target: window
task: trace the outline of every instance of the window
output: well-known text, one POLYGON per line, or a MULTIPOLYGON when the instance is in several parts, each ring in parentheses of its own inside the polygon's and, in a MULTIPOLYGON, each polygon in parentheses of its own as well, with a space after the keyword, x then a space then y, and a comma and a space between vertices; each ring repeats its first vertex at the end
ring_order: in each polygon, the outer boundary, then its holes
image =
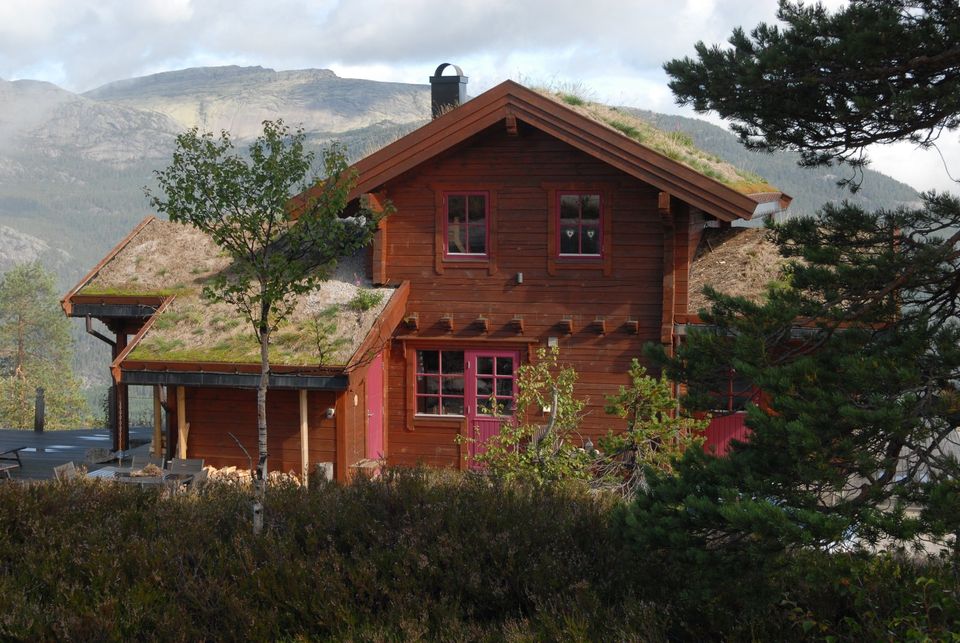
POLYGON ((488 252, 488 222, 487 197, 485 193, 447 193, 446 198, 446 255, 485 257, 488 252))
POLYGON ((490 415, 494 413, 509 415, 513 413, 515 388, 514 369, 516 358, 511 355, 490 355, 476 355, 476 397, 477 413, 481 415, 490 415))
POLYGON ((459 351, 419 350, 416 354, 416 410, 417 414, 440 415, 464 415, 464 352, 459 351))
POLYGON ((468 350, 416 350, 415 375, 415 402, 414 407, 416 415, 430 415, 441 416, 450 415, 499 420, 513 413, 517 391, 516 376, 520 354, 513 351, 468 350))
POLYGON ((560 256, 591 257, 600 257, 602 248, 601 201, 599 194, 572 193, 560 193, 559 198, 559 224, 558 228, 559 240, 558 247, 560 256))

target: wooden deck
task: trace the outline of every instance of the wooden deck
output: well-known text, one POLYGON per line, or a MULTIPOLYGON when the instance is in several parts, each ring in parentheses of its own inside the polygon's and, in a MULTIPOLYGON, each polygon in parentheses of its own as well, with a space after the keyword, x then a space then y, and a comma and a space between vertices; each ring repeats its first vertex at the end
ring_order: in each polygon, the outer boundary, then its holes
MULTIPOLYGON (((20 452, 23 467, 12 471, 11 479, 49 479, 53 477, 53 468, 71 461, 78 465, 84 464, 85 456, 88 449, 95 448, 111 449, 111 441, 109 429, 89 429, 36 432, 29 430, 0 429, 0 452, 22 447, 26 447, 20 452)), ((145 455, 151 438, 151 429, 147 427, 130 427, 130 437, 133 448, 127 452, 137 455, 145 455)))

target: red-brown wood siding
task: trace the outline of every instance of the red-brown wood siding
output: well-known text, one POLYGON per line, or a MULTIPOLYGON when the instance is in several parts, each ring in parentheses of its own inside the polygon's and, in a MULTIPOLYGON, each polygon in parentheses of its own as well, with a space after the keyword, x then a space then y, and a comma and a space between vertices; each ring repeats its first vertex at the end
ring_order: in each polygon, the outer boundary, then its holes
MULTIPOLYGON (((658 191, 535 129, 522 125, 519 137, 509 137, 503 124, 489 129, 466 144, 385 185, 385 193, 398 210, 391 218, 386 243, 388 271, 391 280, 409 280, 411 288, 406 311, 418 314, 419 332, 400 329, 397 334, 414 333, 420 340, 433 338, 436 347, 448 347, 443 341, 472 339, 498 348, 497 341, 516 342, 518 338, 545 346, 549 337, 559 337, 562 361, 575 367, 580 376, 576 394, 590 399, 581 432, 594 440, 623 424, 603 413, 604 396, 624 383, 631 358, 640 356, 643 343, 660 340, 663 276, 663 228, 658 211, 658 191), (441 275, 435 266, 436 190, 449 185, 468 185, 472 182, 496 189, 497 269, 492 275, 487 266, 445 261, 441 275), (610 193, 610 224, 603 234, 610 235, 612 264, 606 276, 603 263, 565 267, 561 260, 555 261, 555 275, 548 274, 549 217, 556 216, 548 197, 551 184, 601 186, 610 193), (523 316, 524 332, 520 337, 510 322, 516 314, 523 316), (568 335, 561 330, 560 321, 569 315, 574 331, 568 335), (454 331, 446 331, 439 320, 446 315, 452 316, 454 331), (594 322, 599 315, 605 318, 605 334, 601 336, 594 322), (489 332, 483 333, 476 320, 481 316, 488 319, 489 332), (628 331, 627 319, 639 321, 638 334, 628 331), (523 284, 516 283, 519 272, 523 272, 523 284)), ((408 398, 411 387, 406 360, 414 360, 415 345, 396 340, 387 367, 389 457, 390 463, 462 466, 463 450, 454 439, 464 429, 462 419, 413 417, 408 398)), ((675 226, 684 248, 689 244, 686 219, 675 226)))
MULTIPOLYGON (((228 433, 233 433, 249 452, 255 463, 257 457, 256 390, 217 388, 186 388, 186 419, 189 424, 187 456, 191 458, 203 458, 206 464, 217 467, 234 466, 246 470, 249 465, 245 456, 228 433)), ((299 392, 290 390, 269 390, 268 395, 268 466, 271 471, 301 472, 299 392)), ((311 467, 319 462, 335 462, 335 420, 325 418, 325 410, 336 405, 336 393, 323 391, 310 391, 308 395, 308 424, 309 458, 311 467)))
POLYGON ((725 456, 730 449, 732 440, 743 442, 748 440, 750 431, 746 424, 746 413, 740 412, 724 416, 714 417, 706 429, 705 434, 706 439, 703 448, 709 453, 719 456, 725 456))

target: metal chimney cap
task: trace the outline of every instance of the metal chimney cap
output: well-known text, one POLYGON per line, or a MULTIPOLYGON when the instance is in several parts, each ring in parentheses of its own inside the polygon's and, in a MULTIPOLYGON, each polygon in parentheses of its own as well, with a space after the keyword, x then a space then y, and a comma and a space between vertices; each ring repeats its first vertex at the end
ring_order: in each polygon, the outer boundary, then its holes
POLYGON ((442 78, 442 74, 447 67, 452 67, 456 72, 455 76, 446 77, 444 80, 449 79, 454 79, 459 77, 463 77, 463 72, 461 68, 457 65, 450 63, 441 63, 437 68, 434 74, 431 78, 431 82, 432 81, 442 78))

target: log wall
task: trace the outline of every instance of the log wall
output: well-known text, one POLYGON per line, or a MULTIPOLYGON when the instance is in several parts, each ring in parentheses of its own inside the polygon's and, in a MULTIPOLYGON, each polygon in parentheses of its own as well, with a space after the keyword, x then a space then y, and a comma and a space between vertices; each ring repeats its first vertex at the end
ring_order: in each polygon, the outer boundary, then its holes
MULTIPOLYGON (((410 280, 411 289, 406 312, 417 314, 418 330, 400 325, 387 364, 387 421, 390 463, 462 466, 464 449, 454 442, 466 423, 456 418, 418 417, 412 413, 412 364, 417 346, 444 348, 484 346, 519 350, 523 362, 536 345, 546 345, 549 337, 558 337, 562 361, 575 367, 579 375, 577 394, 590 400, 581 433, 594 439, 624 425, 603 412, 604 396, 627 382, 626 373, 632 358, 640 356, 644 342, 659 342, 663 308, 663 262, 664 226, 659 215, 657 190, 521 122, 520 135, 511 137, 502 125, 491 128, 459 148, 438 157, 384 186, 384 194, 397 207, 377 243, 385 249, 383 266, 376 269, 386 281, 410 280), (602 191, 609 196, 603 206, 610 209, 610 224, 602 233, 610 236, 611 263, 567 265, 550 257, 549 217, 556 216, 547 192, 557 186, 602 191), (438 195, 445 190, 470 189, 490 189, 496 208, 491 261, 471 262, 443 260, 437 247, 438 195), (524 332, 519 335, 511 321, 517 314, 523 318, 524 332), (570 317, 573 331, 568 334, 560 327, 563 317, 570 317), (488 319, 489 330, 483 333, 476 321, 481 316, 488 319), (441 321, 444 316, 453 318, 453 330, 448 332, 441 321), (594 323, 598 316, 604 317, 605 334, 594 323), (627 320, 636 320, 637 333, 632 330, 627 320)), ((677 309, 686 304, 686 263, 699 233, 690 228, 693 215, 676 218, 677 309)))
MULTIPOLYGON (((192 458, 203 458, 206 464, 217 467, 234 466, 245 470, 249 466, 246 457, 228 433, 233 433, 245 447, 256 465, 257 453, 257 424, 256 391, 248 389, 204 388, 186 388, 186 419, 189 424, 187 457, 192 458)), ((299 392, 291 390, 269 390, 267 401, 269 471, 301 472, 299 392)), ((309 456, 311 467, 318 462, 336 462, 335 419, 327 419, 324 414, 326 409, 336 406, 336 393, 324 391, 309 391, 308 398, 309 456)))

